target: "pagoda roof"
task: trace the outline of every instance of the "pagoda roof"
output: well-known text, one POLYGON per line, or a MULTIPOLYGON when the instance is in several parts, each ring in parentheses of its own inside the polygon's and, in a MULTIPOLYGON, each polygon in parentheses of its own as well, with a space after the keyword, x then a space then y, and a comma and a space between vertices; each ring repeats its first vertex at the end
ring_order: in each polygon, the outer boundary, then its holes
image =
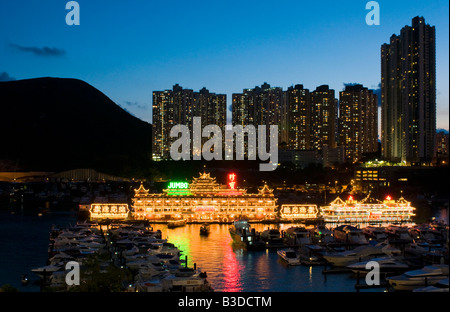
POLYGON ((138 189, 134 189, 136 195, 148 195, 149 191, 149 190, 144 188, 143 184, 141 181, 140 187, 138 189))

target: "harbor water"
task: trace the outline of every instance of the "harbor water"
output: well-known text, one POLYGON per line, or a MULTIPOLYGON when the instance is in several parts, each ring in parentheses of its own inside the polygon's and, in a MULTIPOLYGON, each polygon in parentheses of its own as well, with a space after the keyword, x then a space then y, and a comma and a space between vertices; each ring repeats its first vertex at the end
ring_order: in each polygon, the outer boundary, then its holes
MULTIPOLYGON (((212 224, 210 234, 206 236, 200 235, 200 224, 188 224, 179 228, 170 229, 164 224, 152 224, 154 230, 162 230, 162 236, 178 247, 182 252, 182 259, 187 257, 188 264, 191 268, 195 263, 198 268, 207 273, 208 280, 215 291, 220 292, 355 292, 356 277, 351 273, 323 274, 324 266, 288 266, 278 257, 276 250, 252 251, 246 251, 234 245, 228 230, 231 225, 225 224, 212 224)), ((40 215, 36 211, 10 210, 2 210, 0 214, 0 286, 8 284, 23 292, 36 292, 40 291, 39 278, 32 273, 31 269, 45 265, 48 255, 49 233, 53 225, 59 227, 66 227, 77 223, 77 211, 50 211, 40 215), (24 273, 29 277, 30 283, 25 286, 21 284, 21 277, 24 273)), ((265 224, 251 224, 258 231, 277 226, 265 224)), ((277 225, 280 231, 295 224, 277 225)), ((383 288, 364 290, 366 291, 382 292, 383 288)), ((441 217, 443 212, 437 211, 436 216, 441 217)))

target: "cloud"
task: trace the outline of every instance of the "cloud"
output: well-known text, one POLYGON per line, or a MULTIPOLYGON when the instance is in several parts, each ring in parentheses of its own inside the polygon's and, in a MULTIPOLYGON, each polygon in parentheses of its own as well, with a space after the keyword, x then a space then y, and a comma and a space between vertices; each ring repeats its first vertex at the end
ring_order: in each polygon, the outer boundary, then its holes
POLYGON ((46 47, 41 47, 43 48, 37 47, 30 47, 22 46, 15 44, 11 43, 10 46, 11 47, 19 51, 24 52, 28 52, 38 56, 49 57, 58 57, 62 56, 66 54, 66 51, 62 49, 46 47))
POLYGON ((125 101, 124 104, 129 107, 134 107, 140 109, 145 109, 147 108, 147 104, 141 104, 137 102, 125 101))
POLYGON ((0 82, 8 81, 12 81, 16 80, 16 79, 10 76, 9 75, 7 72, 1 72, 0 75, 0 82))

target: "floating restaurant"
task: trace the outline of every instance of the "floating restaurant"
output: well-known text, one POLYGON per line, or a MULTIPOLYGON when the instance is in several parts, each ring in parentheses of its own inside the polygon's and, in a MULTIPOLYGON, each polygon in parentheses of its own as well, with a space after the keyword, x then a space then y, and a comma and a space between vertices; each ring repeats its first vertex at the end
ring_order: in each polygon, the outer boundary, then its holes
POLYGON ((329 206, 321 207, 321 214, 325 222, 330 223, 350 223, 385 222, 412 222, 412 217, 415 216, 415 208, 411 206, 411 203, 407 201, 402 197, 397 200, 393 200, 391 196, 387 196, 385 200, 382 201, 372 198, 370 194, 367 197, 360 201, 355 200, 354 197, 350 195, 346 201, 343 200, 338 196, 329 206))
POLYGON ((188 222, 216 222, 227 223, 239 218, 244 218, 250 221, 276 221, 278 212, 277 200, 274 196, 272 189, 265 185, 259 189, 257 193, 247 193, 247 189, 237 188, 237 175, 233 173, 227 175, 228 185, 219 184, 209 173, 201 173, 199 177, 193 179, 192 183, 182 182, 170 182, 167 188, 158 194, 151 193, 141 185, 135 192, 132 205, 135 219, 143 219, 153 221, 163 221, 184 219, 188 222))
POLYGON ((152 193, 141 184, 135 191, 130 209, 127 204, 112 204, 92 203, 90 210, 90 216, 91 220, 111 219, 118 220, 122 219, 145 220, 152 222, 172 222, 176 220, 182 220, 187 223, 204 222, 230 223, 238 219, 245 219, 251 222, 315 222, 320 220, 329 223, 385 223, 412 222, 415 209, 411 204, 402 197, 395 201, 389 196, 382 201, 372 198, 370 194, 362 200, 358 202, 351 194, 346 201, 338 197, 327 206, 318 207, 314 204, 284 204, 279 206, 272 190, 266 184, 254 193, 248 193, 246 189, 238 187, 236 173, 227 174, 227 184, 220 184, 208 173, 201 173, 199 177, 193 178, 192 182, 170 181, 162 193, 152 193))

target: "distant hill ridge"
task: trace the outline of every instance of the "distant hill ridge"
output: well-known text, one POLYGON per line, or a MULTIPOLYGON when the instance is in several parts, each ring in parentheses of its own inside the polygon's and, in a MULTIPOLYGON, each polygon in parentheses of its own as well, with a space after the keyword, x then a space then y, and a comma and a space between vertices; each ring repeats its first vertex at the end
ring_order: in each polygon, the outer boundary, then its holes
POLYGON ((148 166, 151 158, 152 125, 131 115, 94 87, 83 81, 77 79, 55 78, 41 78, 0 82, 0 133, 2 138, 0 142, 0 160, 8 160, 27 170, 39 170, 60 171, 78 168, 92 168, 112 174, 122 174, 138 170, 142 166, 148 166))

